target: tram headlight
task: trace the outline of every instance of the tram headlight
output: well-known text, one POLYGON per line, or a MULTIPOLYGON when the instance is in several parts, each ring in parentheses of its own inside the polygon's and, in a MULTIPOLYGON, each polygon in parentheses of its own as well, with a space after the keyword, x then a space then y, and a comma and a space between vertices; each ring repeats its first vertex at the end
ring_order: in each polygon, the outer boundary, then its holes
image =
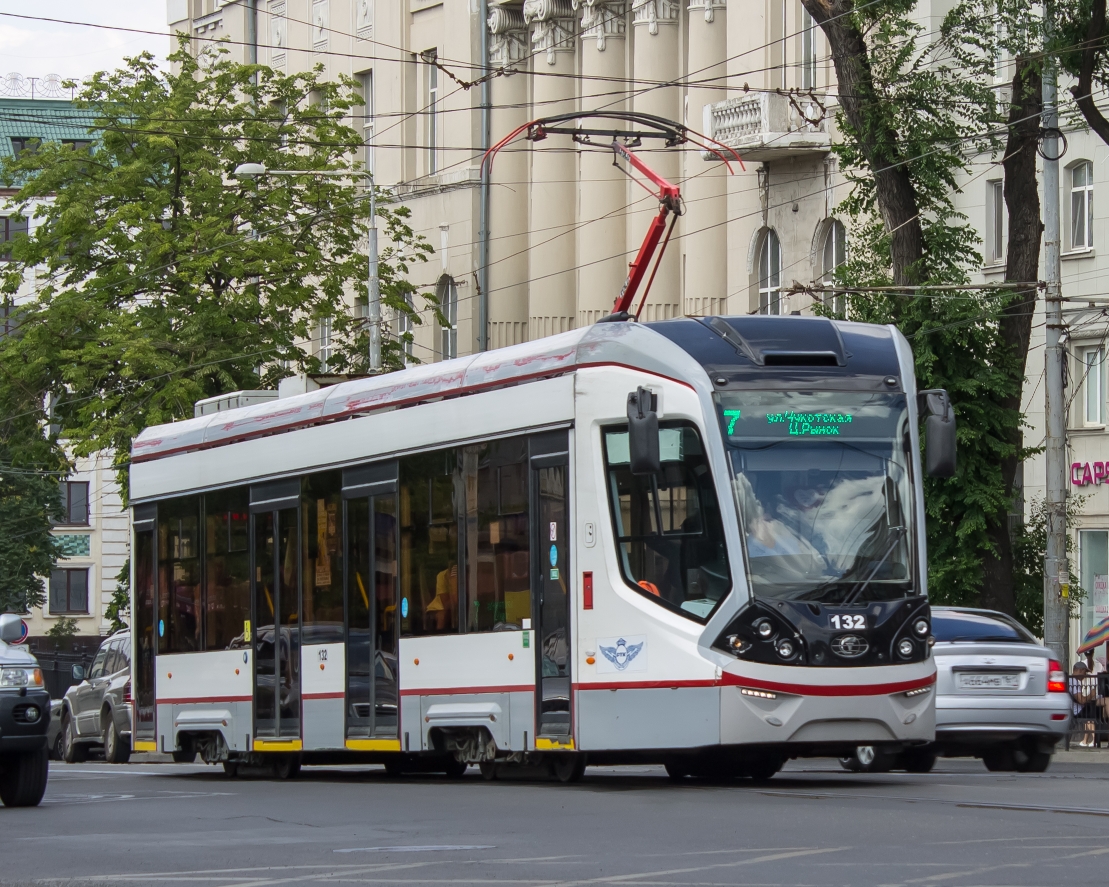
POLYGON ((769 619, 765 618, 761 618, 755 623, 754 627, 760 638, 765 639, 770 638, 773 633, 773 625, 769 619))
POLYGON ((911 640, 907 638, 904 638, 899 641, 896 648, 898 655, 905 659, 909 658, 913 655, 914 649, 914 645, 911 640))
POLYGON ((731 634, 726 637, 726 642, 731 651, 737 655, 741 654, 750 648, 751 644, 748 640, 736 634, 731 634))
POLYGON ((929 624, 927 619, 923 618, 919 618, 914 622, 913 627, 914 632, 920 637, 925 637, 929 631, 929 624))
POLYGON ((794 643, 788 639, 782 639, 776 644, 776 649, 780 657, 784 659, 789 659, 793 657, 796 649, 794 643))

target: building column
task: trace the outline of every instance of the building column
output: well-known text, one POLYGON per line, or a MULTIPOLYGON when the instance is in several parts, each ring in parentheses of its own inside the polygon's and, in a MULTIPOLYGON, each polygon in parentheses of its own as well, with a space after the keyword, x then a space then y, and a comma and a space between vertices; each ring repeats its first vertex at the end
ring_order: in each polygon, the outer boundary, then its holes
MULTIPOLYGON (((628 273, 624 211, 628 193, 626 177, 614 165, 604 138, 580 152, 577 227, 578 282, 577 287, 577 326, 588 325, 610 313, 628 273)), ((574 8, 582 12, 581 25, 581 111, 602 109, 616 111, 625 109, 624 101, 614 102, 612 92, 625 75, 626 7, 624 0, 573 0, 574 8)))
MULTIPOLYGON (((698 150, 684 153, 685 167, 683 191, 689 209, 679 224, 683 236, 679 253, 684 254, 683 273, 684 313, 703 316, 727 312, 727 168, 714 156, 707 162, 698 150)), ((688 56, 691 66, 699 71, 694 81, 709 80, 707 86, 724 87, 727 82, 725 65, 727 56, 726 0, 688 0, 688 56)), ((690 85, 687 95, 687 125, 706 134, 704 107, 724 98, 724 90, 690 85)))
MULTIPOLYGON (((488 298, 489 348, 499 348, 528 340, 528 179, 530 146, 526 142, 512 145, 497 155, 492 168, 490 200, 488 298)), ((518 0, 503 0, 491 4, 487 23, 491 35, 489 45, 491 67, 507 67, 520 62, 527 54, 527 28, 518 0)), ((491 80, 491 140, 495 143, 528 120, 527 77, 518 75, 496 77, 491 80)))
MULTIPOLYGON (((632 0, 634 27, 633 72, 635 91, 632 105, 636 111, 649 113, 680 122, 682 118, 682 93, 679 87, 659 87, 658 82, 674 82, 680 75, 679 2, 675 0, 632 0)), ((648 321, 678 316, 681 306, 679 244, 672 241, 659 268, 641 318, 648 321)), ((627 244, 632 256, 638 251, 652 218, 658 214, 658 203, 636 187, 630 191, 631 207, 628 213, 627 244)), ((638 151, 646 164, 669 181, 677 184, 681 171, 681 156, 678 149, 661 147, 661 141, 649 140, 638 151)))
MULTIPOLYGON (((575 234, 576 204, 577 153, 570 136, 551 136, 531 146, 531 179, 528 235, 529 252, 528 335, 531 340, 573 329, 576 317, 576 239, 575 234)), ((539 75, 532 77, 532 117, 547 116, 576 110, 576 85, 574 59, 574 19, 570 0, 524 0, 523 16, 530 29, 533 72, 539 75), (541 72, 570 76, 543 76, 541 72)))

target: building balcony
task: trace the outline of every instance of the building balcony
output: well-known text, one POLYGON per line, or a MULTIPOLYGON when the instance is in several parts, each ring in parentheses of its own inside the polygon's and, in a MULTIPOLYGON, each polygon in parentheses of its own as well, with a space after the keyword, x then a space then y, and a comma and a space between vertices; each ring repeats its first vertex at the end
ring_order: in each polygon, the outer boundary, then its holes
MULTIPOLYGON (((704 130, 707 135, 735 150, 746 160, 766 162, 790 157, 828 153, 831 145, 827 119, 821 96, 774 93, 756 93, 731 98, 704 106, 704 130)), ((704 154, 708 160, 714 155, 704 154)))

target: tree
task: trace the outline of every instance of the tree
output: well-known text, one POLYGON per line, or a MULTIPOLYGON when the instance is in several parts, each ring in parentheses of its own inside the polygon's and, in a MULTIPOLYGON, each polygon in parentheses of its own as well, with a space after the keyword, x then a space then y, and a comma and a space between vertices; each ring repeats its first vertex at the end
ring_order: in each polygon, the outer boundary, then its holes
MULTIPOLYGON (((918 285, 965 286, 981 262, 978 235, 953 205, 961 176, 970 176, 972 155, 999 150, 1005 132, 1005 195, 1009 212, 1009 260, 1006 281, 1035 281, 1041 228, 1035 176, 1035 154, 1039 95, 1027 58, 1019 65, 1007 109, 992 88, 997 47, 996 7, 967 1, 954 8, 933 40, 912 20, 915 0, 885 0, 856 7, 851 0, 801 0, 828 38, 838 82, 840 142, 836 150, 853 190, 841 208, 852 218, 852 257, 839 276, 845 286, 905 286, 902 292, 885 295, 857 294, 850 299, 853 318, 897 324, 913 344, 919 386, 949 390, 959 419, 960 468, 955 479, 926 481, 929 551, 929 591, 937 601, 986 604, 1015 613, 1014 572, 1008 523, 1016 465, 1028 453, 1022 446, 1020 400, 1035 291, 929 293, 918 285)), ((1012 32, 1024 40, 1028 30, 1012 32)))
MULTIPOLYGON (((22 214, 36 214, 32 234, 15 242, 1 288, 10 303, 34 268, 38 285, 32 301, 22 306, 20 334, 0 342, 0 372, 43 419, 44 397, 54 396, 54 418, 73 455, 110 451, 122 469, 127 464, 132 440, 142 427, 192 416, 194 401, 231 390, 270 387, 294 370, 320 371, 322 362, 303 347, 329 321, 334 341, 327 371, 352 374, 366 369, 367 329, 354 304, 366 299, 366 257, 369 202, 360 163, 362 137, 342 120, 363 101, 353 80, 325 81, 321 71, 285 75, 264 66, 232 63, 223 49, 192 56, 183 37, 166 73, 145 53, 115 72, 98 74, 82 89, 76 105, 93 112, 97 141, 91 152, 48 142, 3 164, 0 179, 19 188, 13 200, 22 214), (231 174, 243 162, 259 162, 274 170, 346 171, 350 176, 292 175, 236 181, 231 174)), ((380 194, 378 211, 389 245, 381 252, 380 279, 384 306, 421 322, 410 300, 415 288, 405 279, 411 262, 425 260, 432 248, 408 226, 405 208, 385 206, 380 194)), ((401 366, 403 343, 383 336, 386 366, 401 366)))

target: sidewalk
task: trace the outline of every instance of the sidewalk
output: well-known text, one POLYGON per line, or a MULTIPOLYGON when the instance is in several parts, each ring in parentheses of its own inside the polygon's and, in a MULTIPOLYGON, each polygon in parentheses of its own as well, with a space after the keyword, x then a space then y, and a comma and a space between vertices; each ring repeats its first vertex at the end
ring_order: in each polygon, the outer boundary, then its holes
POLYGON ((1055 763, 1093 763, 1105 765, 1109 765, 1109 748, 1080 748, 1073 745, 1068 752, 1060 743, 1054 756, 1055 763))

